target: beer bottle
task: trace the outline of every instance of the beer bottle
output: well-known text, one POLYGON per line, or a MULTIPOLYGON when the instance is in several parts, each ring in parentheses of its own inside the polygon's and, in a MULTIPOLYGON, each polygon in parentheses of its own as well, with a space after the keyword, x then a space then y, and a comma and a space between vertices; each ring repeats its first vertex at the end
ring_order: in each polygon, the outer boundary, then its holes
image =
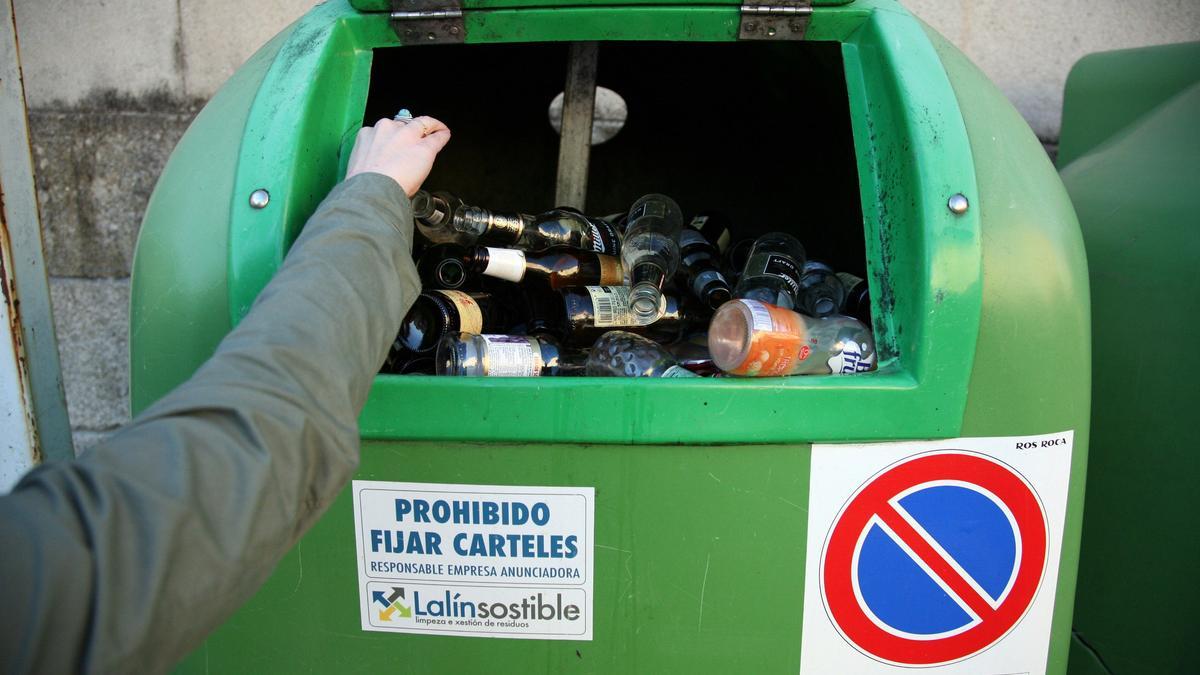
POLYGON ((479 286, 478 274, 468 271, 466 260, 468 256, 468 249, 454 244, 439 244, 427 248, 421 255, 416 264, 417 270, 424 290, 438 289, 455 290, 473 290, 479 286))
POLYGON ((733 296, 729 283, 719 268, 719 252, 698 230, 688 229, 680 234, 680 255, 681 259, 680 272, 684 283, 693 296, 714 310, 733 296))
POLYGON ((868 281, 850 273, 840 272, 837 275, 847 290, 843 304, 840 310, 842 314, 856 318, 868 326, 872 325, 871 306, 868 281))
POLYGON ((876 368, 875 346, 871 331, 859 321, 849 317, 837 316, 821 319, 810 318, 790 310, 749 299, 740 299, 724 304, 714 315, 709 328, 709 349, 717 366, 726 373, 743 376, 762 377, 804 374, 850 374, 866 372, 876 368))
POLYGON ((728 216, 723 213, 715 211, 706 211, 694 216, 689 223, 689 227, 699 232, 715 247, 719 254, 723 254, 728 250, 732 240, 732 223, 728 216))
POLYGON ((616 229, 611 223, 600 218, 591 218, 572 208, 557 208, 539 215, 497 212, 476 206, 468 205, 446 193, 434 193, 426 196, 419 192, 414 199, 414 210, 423 234, 437 243, 448 241, 455 243, 501 246, 529 251, 540 251, 556 246, 565 246, 576 249, 617 256, 620 251, 621 241, 616 229), (443 214, 446 208, 452 209, 448 218, 443 214), (428 202, 438 207, 422 208, 428 202), (421 218, 425 213, 432 213, 431 217, 421 218))
POLYGON ((529 377, 583 374, 585 357, 582 352, 563 350, 553 338, 505 335, 457 333, 444 336, 438 345, 436 361, 437 375, 501 377, 529 377))
POLYGON ((751 249, 734 294, 735 298, 751 299, 789 309, 796 307, 802 272, 805 262, 805 251, 800 242, 790 235, 782 232, 772 232, 758 238, 751 249))
POLYGON ((821 318, 839 313, 846 296, 846 288, 841 280, 827 264, 818 261, 810 260, 805 263, 801 279, 801 288, 798 300, 797 310, 812 317, 821 318))
POLYGON ((502 302, 489 293, 479 292, 467 293, 451 290, 433 290, 421 293, 403 320, 392 350, 405 350, 417 354, 427 354, 433 351, 442 337, 448 334, 463 332, 476 333, 506 331, 522 319, 509 303, 502 302))
POLYGON ((623 273, 620 259, 612 256, 564 247, 554 247, 539 253, 528 253, 520 250, 490 247, 474 247, 465 256, 467 271, 514 282, 535 280, 554 289, 569 286, 604 285, 617 285, 623 283, 623 273))
POLYGON ((649 325, 660 317, 660 306, 664 285, 672 278, 679 264, 679 243, 682 226, 682 215, 678 205, 669 197, 657 194, 642 196, 631 208, 623 242, 622 261, 631 281, 630 303, 638 325, 649 325))
POLYGON ((674 295, 662 295, 660 302, 660 318, 652 325, 639 324, 630 303, 631 288, 626 286, 589 286, 564 288, 552 293, 527 293, 527 299, 530 305, 528 331, 532 334, 545 334, 553 336, 565 345, 584 347, 592 344, 604 333, 614 329, 620 329, 648 336, 662 342, 673 342, 693 328, 703 325, 707 317, 705 312, 691 304, 681 302, 674 295))
POLYGON ((652 340, 630 332, 617 330, 607 332, 594 343, 585 365, 586 375, 598 377, 642 377, 685 378, 698 376, 682 366, 668 350, 652 340))

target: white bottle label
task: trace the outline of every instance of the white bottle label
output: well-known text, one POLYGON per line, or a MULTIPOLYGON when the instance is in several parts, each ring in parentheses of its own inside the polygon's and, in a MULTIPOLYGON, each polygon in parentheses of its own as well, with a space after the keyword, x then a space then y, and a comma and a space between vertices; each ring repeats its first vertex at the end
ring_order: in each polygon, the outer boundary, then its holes
POLYGON ((532 377, 541 375, 541 362, 540 353, 526 337, 497 335, 482 335, 487 344, 486 361, 486 377, 532 377))
POLYGON ((757 332, 763 331, 772 332, 775 330, 774 321, 769 311, 765 305, 757 301, 745 299, 738 300, 751 310, 753 324, 751 327, 752 331, 757 332))
POLYGON ((699 377, 698 375, 683 367, 678 365, 674 365, 667 369, 660 377, 665 378, 692 378, 699 377))
POLYGON ((441 294, 455 306, 459 315, 459 328, 461 332, 477 334, 483 332, 483 322, 482 311, 476 300, 466 293, 458 291, 446 290, 435 290, 434 292, 441 294))
POLYGON ((637 325, 629 300, 631 288, 627 286, 588 286, 586 288, 591 298, 594 310, 595 322, 595 327, 627 327, 637 325))
POLYGON ((875 356, 874 352, 864 355, 867 350, 867 345, 862 345, 853 341, 847 341, 842 351, 827 360, 827 364, 832 374, 855 374, 869 371, 874 364, 875 356))
POLYGON ((526 268, 526 257, 524 251, 511 249, 487 247, 489 259, 483 274, 493 277, 519 283, 523 278, 526 268))

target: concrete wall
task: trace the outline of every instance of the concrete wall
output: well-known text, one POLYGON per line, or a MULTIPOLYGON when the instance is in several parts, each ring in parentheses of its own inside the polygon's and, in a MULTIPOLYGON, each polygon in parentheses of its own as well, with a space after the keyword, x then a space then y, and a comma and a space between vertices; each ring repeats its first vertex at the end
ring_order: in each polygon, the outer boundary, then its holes
MULTIPOLYGON (((227 0, 102 0, 14 0, 37 167, 47 258, 70 412, 78 446, 85 447, 128 418, 127 354, 128 276, 137 229, 147 199, 165 159, 198 108, 255 49, 314 5, 313 0, 260 0, 250 3, 227 0)), ((1071 64, 1086 53, 1108 49, 1200 39, 1200 0, 909 0, 906 4, 965 51, 1009 96, 1042 139, 1052 145, 1058 138, 1063 84, 1071 64)))

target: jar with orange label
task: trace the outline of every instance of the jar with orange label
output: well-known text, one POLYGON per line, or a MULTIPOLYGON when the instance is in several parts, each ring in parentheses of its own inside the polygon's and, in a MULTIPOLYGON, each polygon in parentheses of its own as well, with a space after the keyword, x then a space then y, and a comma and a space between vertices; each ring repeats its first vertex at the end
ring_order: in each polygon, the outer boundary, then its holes
POLYGON ((854 374, 875 370, 877 359, 871 330, 856 319, 840 315, 816 320, 793 311, 755 300, 741 299, 727 303, 719 308, 711 321, 708 335, 709 349, 716 365, 724 372, 737 376, 764 377, 809 374, 854 374))

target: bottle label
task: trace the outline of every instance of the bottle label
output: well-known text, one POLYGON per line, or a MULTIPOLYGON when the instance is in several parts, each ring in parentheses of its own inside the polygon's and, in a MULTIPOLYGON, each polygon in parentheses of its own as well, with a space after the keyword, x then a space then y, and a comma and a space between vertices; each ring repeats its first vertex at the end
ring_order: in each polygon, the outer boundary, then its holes
POLYGON ((602 219, 588 218, 587 221, 592 240, 591 247, 594 252, 612 256, 617 256, 620 252, 620 238, 615 227, 610 223, 602 219))
POLYGON ((629 300, 631 287, 623 286, 589 286, 585 287, 591 298, 594 311, 594 326, 599 327, 625 327, 637 325, 629 300))
POLYGON ((476 334, 481 333, 483 329, 483 320, 482 311, 477 301, 467 293, 450 290, 434 290, 433 293, 438 293, 449 301, 457 311, 459 319, 459 330, 462 332, 476 334))
POLYGON ((620 259, 614 256, 601 254, 598 258, 600 265, 600 284, 603 286, 613 286, 622 284, 624 280, 623 267, 620 259))
POLYGON ((673 365, 666 370, 660 377, 665 378, 695 378, 699 376, 691 371, 679 365, 673 365))
POLYGON ((746 359, 732 373, 738 375, 763 377, 789 375, 795 364, 809 357, 811 352, 804 343, 807 332, 799 315, 789 310, 753 300, 741 299, 736 301, 748 306, 752 317, 751 343, 746 359))
MULTIPOLYGON (((631 287, 625 286, 590 286, 585 287, 591 298, 594 311, 594 325, 599 328, 616 327, 630 327, 640 325, 632 309, 630 298, 631 287)), ((665 294, 660 298, 660 314, 665 313, 667 304, 665 294)))
POLYGON ((519 282, 523 279, 526 268, 526 257, 524 251, 513 249, 488 247, 488 262, 483 274, 489 276, 515 282, 519 282))
POLYGON ((784 280, 793 294, 797 294, 800 290, 802 271, 791 258, 777 254, 768 254, 763 264, 762 274, 770 275, 784 280))
POLYGON ((496 335, 483 335, 487 348, 485 366, 486 370, 485 375, 491 377, 532 377, 541 375, 541 362, 540 353, 527 337, 496 335))
POLYGON ((843 349, 828 360, 827 364, 832 374, 854 374, 871 371, 875 366, 875 354, 868 344, 859 343, 848 339, 843 345, 843 349))

